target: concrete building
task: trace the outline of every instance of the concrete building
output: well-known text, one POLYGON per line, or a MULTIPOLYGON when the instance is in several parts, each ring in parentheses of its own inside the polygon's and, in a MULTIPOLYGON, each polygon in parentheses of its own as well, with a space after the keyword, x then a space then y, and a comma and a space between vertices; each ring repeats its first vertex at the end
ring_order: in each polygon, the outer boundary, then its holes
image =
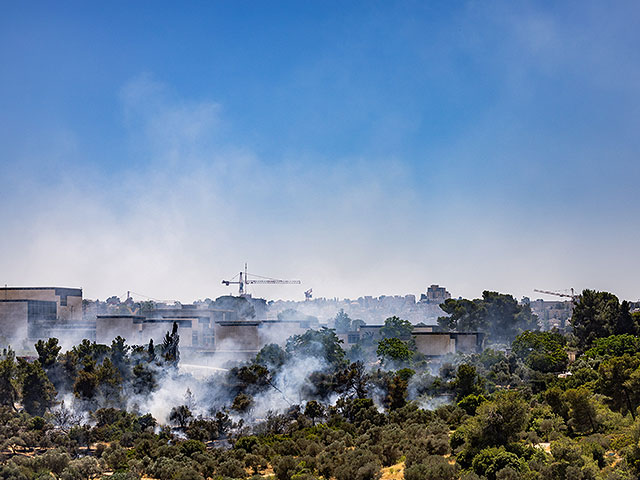
POLYGON ((46 339, 50 337, 81 339, 86 338, 95 339, 95 325, 83 321, 82 312, 82 289, 78 288, 48 287, 2 287, 0 291, 0 337, 4 339, 4 343, 10 343, 18 341, 24 341, 31 344, 40 339, 46 339))
POLYGON ((98 315, 96 321, 96 328, 95 341, 100 344, 110 345, 113 339, 118 336, 124 337, 128 344, 141 344, 142 325, 146 317, 135 315, 123 315, 98 315))
POLYGON ((261 321, 243 321, 219 321, 214 324, 215 352, 222 352, 226 353, 231 352, 246 352, 257 353, 264 345, 259 332, 261 321))
POLYGON ((451 294, 447 291, 445 287, 441 287, 435 284, 428 287, 426 294, 422 294, 420 301, 423 302, 440 305, 446 300, 451 298, 451 294))
POLYGON ((412 332, 416 343, 417 351, 427 356, 432 357, 460 353, 469 354, 482 352, 484 345, 484 334, 479 332, 434 332, 418 331, 420 332, 412 332))
POLYGON ((283 346, 285 345, 288 338, 294 335, 301 335, 310 329, 319 329, 319 323, 310 321, 305 319, 300 320, 264 320, 260 322, 259 329, 259 337, 263 346, 270 343, 274 343, 283 346))
POLYGON ((250 321, 245 320, 241 321, 216 321, 215 326, 215 352, 243 351, 257 353, 263 346, 274 343, 284 347, 288 338, 294 335, 301 335, 310 329, 319 328, 318 324, 310 324, 308 320, 266 320, 250 321))

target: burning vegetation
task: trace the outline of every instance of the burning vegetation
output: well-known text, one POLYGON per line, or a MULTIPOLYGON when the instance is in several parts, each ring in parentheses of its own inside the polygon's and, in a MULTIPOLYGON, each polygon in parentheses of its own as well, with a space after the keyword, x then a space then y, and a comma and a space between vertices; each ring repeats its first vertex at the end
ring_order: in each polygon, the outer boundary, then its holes
POLYGON ((397 317, 388 318, 377 339, 365 337, 346 351, 337 331, 351 328, 351 321, 343 311, 335 318, 335 329, 319 328, 290 336, 285 342, 265 344, 251 359, 208 366, 204 358, 197 373, 181 362, 181 341, 177 324, 166 332, 161 342, 130 346, 122 336, 105 345, 85 340, 64 352, 56 338, 36 342, 37 358, 17 357, 11 348, 5 348, 0 359, 0 430, 1 479, 206 479, 275 478, 279 480, 426 479, 635 479, 640 473, 640 420, 636 419, 640 400, 640 315, 607 292, 584 291, 576 302, 568 331, 539 331, 530 310, 490 291, 477 300, 447 300, 442 308, 452 315, 441 320, 442 327, 485 329, 489 347, 480 352, 450 354, 434 358, 419 352, 413 325, 397 317))

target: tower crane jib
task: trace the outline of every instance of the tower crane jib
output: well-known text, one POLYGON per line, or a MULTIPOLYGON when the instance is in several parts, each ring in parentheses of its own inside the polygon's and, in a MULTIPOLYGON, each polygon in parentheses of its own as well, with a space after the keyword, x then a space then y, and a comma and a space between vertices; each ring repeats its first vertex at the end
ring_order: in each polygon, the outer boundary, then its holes
POLYGON ((288 280, 278 279, 251 274, 252 277, 258 277, 256 278, 249 278, 249 274, 247 268, 247 263, 245 264, 244 272, 241 272, 230 280, 222 280, 222 284, 228 286, 232 284, 237 284, 239 287, 239 296, 247 295, 247 286, 254 284, 273 284, 277 285, 292 284, 301 284, 301 280, 288 280))

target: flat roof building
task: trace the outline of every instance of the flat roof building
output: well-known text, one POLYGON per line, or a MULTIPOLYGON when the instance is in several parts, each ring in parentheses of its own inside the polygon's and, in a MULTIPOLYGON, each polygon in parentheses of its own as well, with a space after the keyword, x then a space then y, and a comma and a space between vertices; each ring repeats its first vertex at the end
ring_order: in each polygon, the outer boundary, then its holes
POLYGON ((2 343, 16 345, 21 342, 32 343, 40 339, 63 336, 70 337, 77 341, 83 338, 91 338, 93 326, 83 322, 82 311, 82 289, 78 288, 54 287, 1 287, 0 292, 0 336, 2 343))
POLYGON ((438 332, 414 331, 413 334, 416 344, 417 351, 427 356, 432 357, 460 353, 468 354, 479 353, 484 349, 484 334, 480 332, 438 332))

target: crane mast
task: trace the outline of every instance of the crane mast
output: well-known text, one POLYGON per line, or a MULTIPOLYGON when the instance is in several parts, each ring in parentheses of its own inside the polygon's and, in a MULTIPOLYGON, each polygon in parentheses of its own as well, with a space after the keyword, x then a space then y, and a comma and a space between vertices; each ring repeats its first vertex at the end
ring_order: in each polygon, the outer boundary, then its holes
POLYGON ((254 284, 276 284, 280 285, 287 284, 301 284, 301 280, 287 280, 264 277, 258 275, 252 274, 251 275, 259 278, 249 278, 247 263, 245 263, 244 272, 241 272, 230 280, 222 280, 222 284, 228 286, 232 284, 237 284, 239 287, 239 296, 243 296, 247 295, 247 286, 254 284))

